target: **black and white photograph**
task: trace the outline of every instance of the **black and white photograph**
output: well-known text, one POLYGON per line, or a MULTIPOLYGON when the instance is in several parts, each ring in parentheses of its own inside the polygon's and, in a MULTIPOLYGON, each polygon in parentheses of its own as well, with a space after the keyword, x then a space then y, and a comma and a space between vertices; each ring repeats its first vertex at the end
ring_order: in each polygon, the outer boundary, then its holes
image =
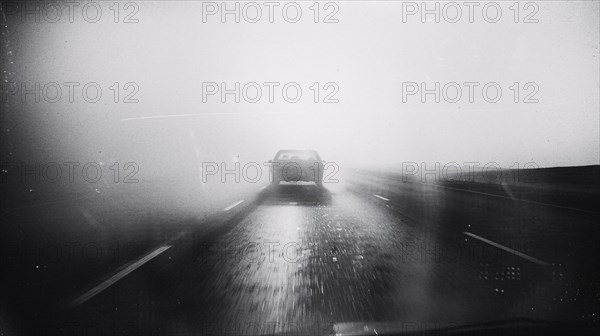
POLYGON ((443 0, 292 0, 5 0, 0 2, 0 336, 26 335, 89 336, 261 336, 600 335, 600 0, 443 0))

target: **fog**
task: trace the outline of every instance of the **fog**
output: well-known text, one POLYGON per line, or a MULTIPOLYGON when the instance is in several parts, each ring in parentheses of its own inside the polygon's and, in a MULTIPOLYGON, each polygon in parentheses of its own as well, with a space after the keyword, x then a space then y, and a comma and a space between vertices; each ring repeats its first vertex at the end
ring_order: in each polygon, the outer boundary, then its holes
MULTIPOLYGON (((340 167, 396 169, 404 162, 496 162, 505 167, 518 163, 534 162, 541 167, 589 165, 599 163, 599 129, 598 4, 593 2, 541 2, 536 24, 517 23, 505 19, 492 25, 476 15, 474 24, 464 20, 454 24, 446 22, 423 24, 417 14, 403 22, 402 3, 340 2, 335 23, 313 23, 310 3, 302 3, 304 19, 290 24, 276 14, 271 24, 263 6, 263 18, 257 23, 246 22, 244 17, 236 24, 233 14, 222 24, 220 14, 203 16, 202 2, 139 2, 132 23, 123 22, 132 9, 122 7, 116 24, 109 3, 103 3, 102 21, 88 23, 80 16, 55 22, 24 16, 15 5, 4 5, 5 28, 10 43, 4 45, 4 83, 24 83, 29 90, 36 84, 59 83, 63 93, 58 102, 35 101, 31 93, 22 102, 20 92, 4 96, 10 133, 4 132, 11 161, 43 162, 54 161, 76 161, 137 162, 142 181, 177 180, 196 185, 204 162, 266 162, 281 148, 309 148, 317 150, 323 159, 338 163, 340 167), (464 82, 497 83, 503 88, 503 99, 491 104, 476 94, 472 103, 467 98, 468 87, 462 85, 463 97, 454 104, 443 99, 437 104, 432 94, 422 103, 419 94, 403 97, 403 83, 435 83, 464 82), (247 92, 236 95, 206 94, 223 84, 231 91, 238 82, 241 91, 247 83, 257 83, 263 94, 257 102, 249 102, 256 94, 256 86, 249 86, 247 92), (81 90, 90 81, 102 87, 102 96, 95 104, 83 100, 81 90), (302 87, 302 98, 293 103, 285 100, 281 90, 287 82, 302 87), (523 86, 528 82, 537 84, 536 103, 523 103, 524 97, 535 88, 523 86), (517 81, 520 87, 519 103, 515 103, 510 86, 517 81), (73 103, 69 101, 67 82, 75 82, 73 103), (263 83, 274 83, 273 103, 269 101, 269 87, 263 83), (312 85, 319 82, 318 104, 312 85), (119 97, 115 97, 114 82, 118 82, 119 97)), ((332 11, 322 8, 321 18, 332 11)), ((513 15, 505 6, 503 15, 513 15)), ((294 88, 287 93, 294 98, 294 88)))

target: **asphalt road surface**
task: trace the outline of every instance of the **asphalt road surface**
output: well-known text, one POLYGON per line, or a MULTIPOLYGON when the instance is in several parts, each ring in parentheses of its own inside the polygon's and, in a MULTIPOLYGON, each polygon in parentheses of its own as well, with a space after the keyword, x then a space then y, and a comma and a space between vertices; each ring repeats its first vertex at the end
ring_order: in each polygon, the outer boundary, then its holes
POLYGON ((257 190, 254 198, 236 200, 219 211, 210 230, 194 230, 194 226, 80 288, 36 316, 29 326, 33 333, 103 335, 241 335, 266 334, 315 335, 352 332, 374 333, 392 325, 394 331, 409 332, 514 318, 571 321, 595 324, 600 313, 598 277, 593 268, 598 251, 598 212, 506 196, 492 190, 485 192, 423 184, 355 177, 343 185, 327 185, 323 188, 308 184, 271 186, 257 190))

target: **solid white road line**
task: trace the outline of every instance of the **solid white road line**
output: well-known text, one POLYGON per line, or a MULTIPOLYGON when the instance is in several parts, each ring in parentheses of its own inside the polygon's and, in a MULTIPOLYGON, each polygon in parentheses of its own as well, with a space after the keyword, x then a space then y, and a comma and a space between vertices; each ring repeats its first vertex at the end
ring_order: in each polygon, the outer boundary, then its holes
POLYGON ((223 211, 228 211, 232 209, 238 205, 244 202, 244 200, 239 200, 241 201, 236 202, 229 206, 223 209, 223 211))
POLYGON ((523 253, 507 247, 494 242, 482 237, 481 237, 469 232, 464 232, 462 233, 466 235, 479 240, 493 246, 513 254, 532 262, 541 265, 548 265, 548 263, 533 257, 527 255, 523 253))
POLYGON ((71 307, 75 307, 81 305, 112 285, 144 264, 157 256, 171 247, 170 245, 165 245, 167 246, 162 246, 117 273, 110 278, 96 286, 84 294, 73 301, 68 305, 71 307))
POLYGON ((372 196, 374 196, 385 201, 389 201, 390 200, 386 198, 375 194, 372 196))

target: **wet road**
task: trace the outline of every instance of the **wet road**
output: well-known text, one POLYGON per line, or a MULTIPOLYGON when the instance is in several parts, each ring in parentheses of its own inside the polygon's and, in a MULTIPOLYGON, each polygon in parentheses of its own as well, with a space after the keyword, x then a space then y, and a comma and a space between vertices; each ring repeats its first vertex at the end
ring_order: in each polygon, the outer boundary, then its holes
MULTIPOLYGON (((365 322, 395 321, 396 331, 413 331, 518 317, 552 320, 593 321, 598 314, 598 278, 586 266, 585 256, 596 255, 594 223, 599 214, 528 203, 507 203, 501 198, 436 189, 429 186, 402 184, 412 192, 390 184, 355 182, 345 187, 336 185, 321 189, 313 185, 284 185, 262 189, 255 201, 237 202, 222 210, 222 221, 212 232, 199 234, 189 232, 155 250, 155 254, 122 277, 63 311, 46 323, 59 332, 95 334, 195 335, 204 334, 331 334, 352 325, 343 323, 359 322, 359 331, 372 332, 365 322), (538 240, 525 229, 515 231, 511 222, 523 223, 532 219, 552 218, 545 231, 535 227, 528 230, 540 232, 538 240), (577 230, 559 230, 553 225, 567 218, 577 230), (569 235, 579 238, 579 244, 572 245, 569 235), (493 216, 490 209, 503 214, 493 216)), ((127 271, 132 262, 120 269, 127 271)))

